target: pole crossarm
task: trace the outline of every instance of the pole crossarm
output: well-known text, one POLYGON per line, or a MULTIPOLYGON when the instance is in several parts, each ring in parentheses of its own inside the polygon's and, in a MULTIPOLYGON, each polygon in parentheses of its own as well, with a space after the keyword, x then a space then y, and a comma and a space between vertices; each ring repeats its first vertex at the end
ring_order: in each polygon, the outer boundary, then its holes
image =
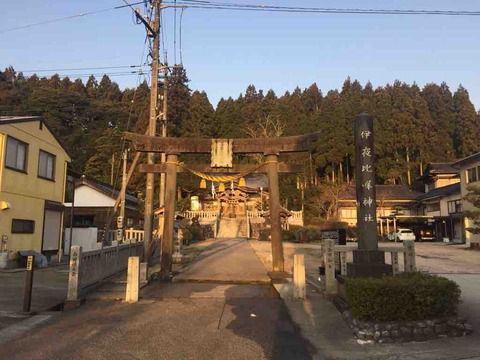
MULTIPOLYGON (((193 171, 202 173, 217 174, 230 174, 253 173, 266 173, 265 163, 263 163, 258 167, 248 164, 236 164, 231 168, 213 168, 205 164, 187 164, 183 166, 177 166, 177 172, 182 172, 193 171)), ((137 170, 141 173, 166 173, 166 165, 161 163, 155 164, 140 164, 137 170)), ((289 164, 282 162, 278 162, 278 173, 303 173, 303 166, 296 164, 289 164)))
MULTIPOLYGON (((299 152, 307 152, 311 149, 314 142, 320 138, 320 132, 310 133, 310 134, 294 136, 271 138, 239 138, 233 139, 232 147, 233 153, 249 153, 272 154, 299 152)), ((186 138, 156 137, 128 132, 124 132, 125 139, 131 141, 133 150, 140 152, 157 152, 171 154, 194 153, 211 153, 211 149, 212 139, 206 138, 186 138)))

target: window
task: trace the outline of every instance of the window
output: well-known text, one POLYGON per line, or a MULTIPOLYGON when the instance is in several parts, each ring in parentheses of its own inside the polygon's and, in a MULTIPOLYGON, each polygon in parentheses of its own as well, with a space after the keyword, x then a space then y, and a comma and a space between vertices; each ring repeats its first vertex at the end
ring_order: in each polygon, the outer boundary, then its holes
POLYGON ((354 219, 357 217, 356 210, 357 209, 341 209, 341 217, 344 219, 354 219))
POLYGON ((39 153, 38 172, 38 176, 45 179, 54 180, 55 170, 55 155, 49 153, 42 150, 41 149, 39 153))
POLYGON ((32 220, 12 219, 12 227, 11 232, 13 233, 26 234, 30 234, 34 233, 35 222, 32 220))
POLYGON ((438 202, 439 203, 435 203, 427 204, 426 208, 427 212, 433 212, 440 211, 440 203, 438 202))
POLYGON ((478 175, 477 171, 479 167, 474 167, 466 170, 467 179, 467 183, 470 183, 478 181, 478 175))
POLYGON ((73 226, 76 227, 95 227, 94 220, 95 216, 93 215, 74 215, 73 220, 73 226))
POLYGON ((448 206, 448 213, 451 214, 461 213, 462 211, 462 203, 460 199, 458 200, 449 201, 447 204, 448 206))
POLYGON ((134 222, 134 219, 132 217, 128 217, 127 220, 127 227, 132 227, 134 222))
POLYGON ((27 162, 28 144, 25 143, 12 137, 8 136, 7 141, 6 155, 5 166, 11 169, 17 170, 19 171, 26 172, 27 162))

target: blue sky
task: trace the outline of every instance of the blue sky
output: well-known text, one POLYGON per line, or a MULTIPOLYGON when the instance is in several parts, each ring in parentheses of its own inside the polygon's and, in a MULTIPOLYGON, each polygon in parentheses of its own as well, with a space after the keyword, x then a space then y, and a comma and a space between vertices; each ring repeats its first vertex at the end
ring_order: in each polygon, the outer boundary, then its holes
MULTIPOLYGON (((378 86, 397 79, 422 86, 426 83, 446 81, 453 90, 461 83, 467 88, 476 107, 480 110, 480 17, 333 15, 264 13, 186 9, 183 18, 183 62, 188 72, 191 88, 206 90, 214 106, 221 97, 237 97, 251 82, 264 91, 273 88, 278 95, 297 86, 304 88, 316 81, 323 92, 340 87, 347 76, 378 86)), ((5 33, 1 31, 16 26, 123 4, 120 0, 85 0, 81 1, 41 0, 5 1, 0 17, 0 69, 12 64, 16 70, 126 65, 139 63, 143 47, 144 31, 142 26, 133 24, 131 10, 127 8, 5 33)), ((277 1, 261 0, 222 0, 222 2, 253 3, 299 6, 466 10, 480 10, 480 2, 473 0, 400 0, 396 1, 366 0, 330 0, 277 1)), ((173 12, 168 10, 164 17, 170 63, 173 63, 173 12)), ((137 76, 111 77, 123 87, 136 85, 137 76)), ((81 71, 65 72, 77 74, 81 71)))

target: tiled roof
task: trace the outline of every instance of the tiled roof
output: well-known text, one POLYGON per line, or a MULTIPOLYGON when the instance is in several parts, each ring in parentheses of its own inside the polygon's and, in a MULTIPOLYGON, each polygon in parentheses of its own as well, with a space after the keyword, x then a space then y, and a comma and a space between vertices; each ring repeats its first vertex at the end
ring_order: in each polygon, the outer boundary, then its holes
POLYGON ((7 123, 13 123, 26 122, 39 120, 42 119, 38 116, 0 116, 0 123, 4 124, 7 123))
POLYGON ((460 183, 456 183, 450 185, 434 189, 424 194, 420 195, 417 199, 418 201, 422 201, 439 197, 444 196, 451 195, 456 193, 460 194, 461 192, 461 188, 460 183))
POLYGON ((457 169, 453 166, 453 162, 446 162, 444 163, 430 163, 427 167, 425 173, 434 174, 456 174, 458 173, 458 169, 457 169))
POLYGON ((464 166, 468 165, 472 163, 479 162, 480 160, 480 151, 469 156, 459 160, 454 163, 453 164, 454 167, 458 169, 464 166))
POLYGON ((66 147, 64 145, 47 124, 43 121, 42 117, 38 116, 0 116, 0 125, 29 122, 38 121, 40 122, 42 126, 44 125, 52 135, 67 154, 68 154, 66 147))

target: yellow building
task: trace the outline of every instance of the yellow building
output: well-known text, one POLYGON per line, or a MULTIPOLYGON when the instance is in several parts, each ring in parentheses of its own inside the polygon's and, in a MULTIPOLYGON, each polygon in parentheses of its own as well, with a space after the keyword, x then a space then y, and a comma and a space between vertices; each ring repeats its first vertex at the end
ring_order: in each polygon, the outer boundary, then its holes
POLYGON ((15 257, 16 252, 20 250, 32 250, 46 254, 53 254, 62 249, 63 207, 65 189, 67 164, 71 160, 62 146, 40 117, 22 116, 24 117, 0 117, 0 236, 3 243, 3 247, 8 249, 10 258, 15 257))

